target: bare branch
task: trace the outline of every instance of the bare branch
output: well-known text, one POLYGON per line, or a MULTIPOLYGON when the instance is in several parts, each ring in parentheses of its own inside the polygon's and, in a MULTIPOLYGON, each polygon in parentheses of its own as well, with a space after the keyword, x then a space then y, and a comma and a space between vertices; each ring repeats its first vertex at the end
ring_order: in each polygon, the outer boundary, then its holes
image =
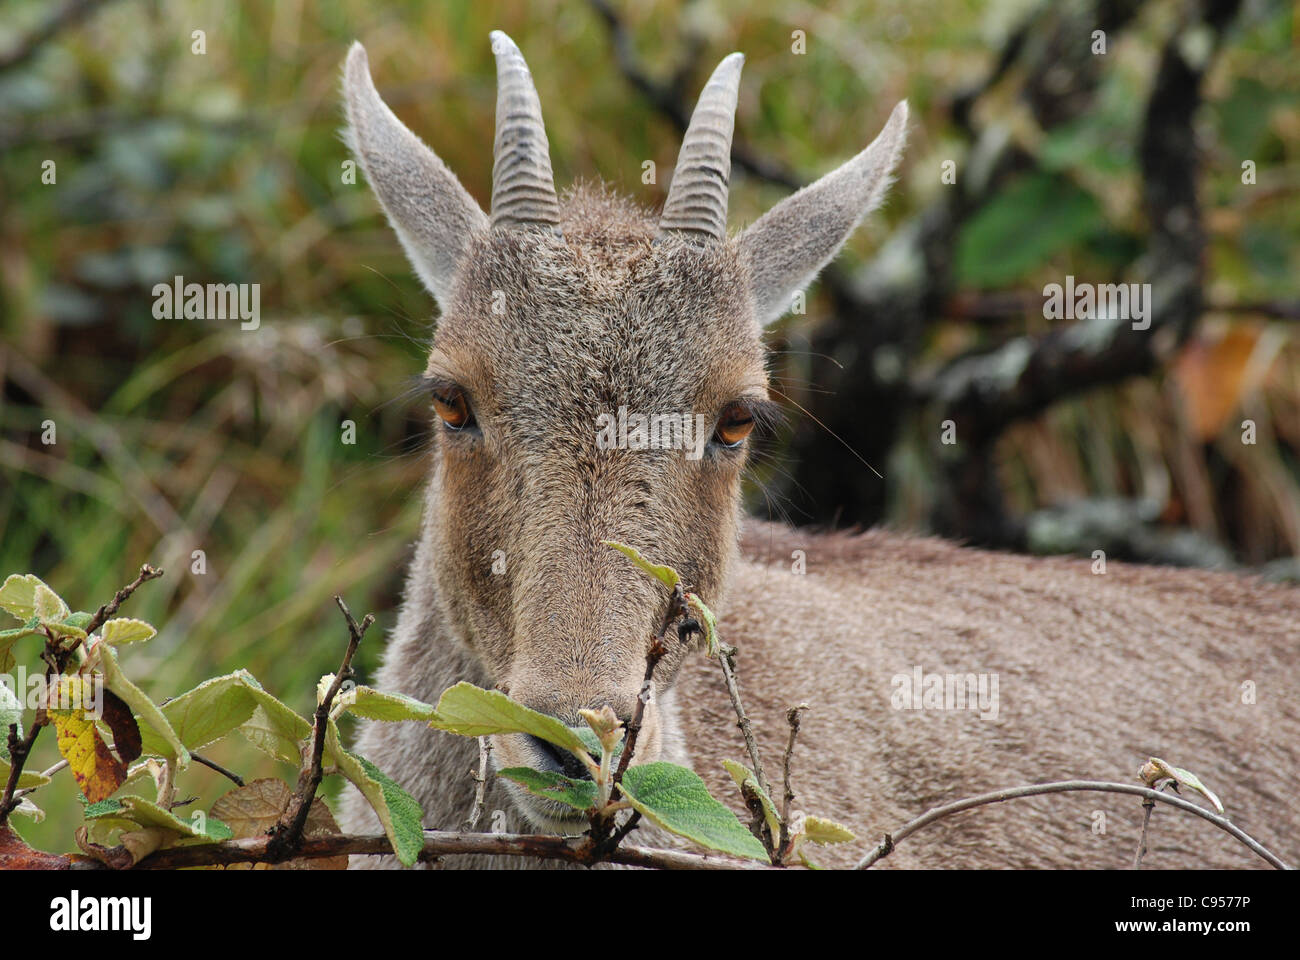
MULTIPOLYGON (((425 831, 420 859, 425 862, 445 855, 466 854, 532 856, 584 864, 593 864, 594 843, 587 837, 425 831)), ((170 848, 154 853, 140 862, 135 869, 169 869, 237 863, 276 862, 271 846, 274 837, 267 836, 196 846, 170 848)), ((632 866, 677 870, 698 870, 771 869, 767 864, 712 854, 699 854, 631 846, 619 848, 603 858, 609 862, 632 866)), ((347 855, 392 855, 393 849, 385 834, 369 835, 339 835, 304 838, 292 855, 294 859, 314 859, 347 855)))
POLYGON ((125 586, 116 593, 113 599, 99 608, 85 628, 85 632, 88 636, 100 627, 117 612, 123 602, 131 596, 143 583, 162 576, 165 572, 146 563, 141 566, 139 574, 133 581, 125 586))
POLYGON ((310 764, 301 774, 296 795, 270 837, 271 848, 276 859, 283 859, 301 846, 303 834, 316 792, 323 778, 323 758, 325 739, 328 728, 330 708, 344 681, 352 676, 352 660, 365 632, 374 622, 374 614, 367 614, 358 625, 341 596, 336 595, 335 600, 346 620, 349 632, 349 642, 340 667, 315 712, 313 722, 313 744, 310 764))
POLYGON ((1141 836, 1135 857, 1134 869, 1140 869, 1142 859, 1147 850, 1147 839, 1150 820, 1155 804, 1153 800, 1149 799, 1145 799, 1142 805, 1144 809, 1144 816, 1141 836))
POLYGON ((490 738, 486 736, 479 736, 478 740, 479 746, 479 764, 477 772, 471 770, 472 776, 476 783, 475 800, 470 815, 465 822, 467 830, 473 832, 486 808, 485 797, 488 774, 489 757, 492 749, 490 738))
POLYGON ((783 760, 783 778, 784 792, 780 817, 780 837, 777 849, 783 859, 790 840, 789 826, 791 805, 795 796, 792 788, 791 775, 791 761, 796 740, 800 727, 800 714, 809 707, 806 702, 787 710, 787 720, 790 729, 788 741, 783 760))
POLYGON ((742 732, 758 784, 771 797, 771 791, 763 772, 756 741, 753 736, 750 722, 741 701, 735 674, 734 657, 738 651, 735 647, 722 644, 719 651, 719 660, 731 702, 738 719, 737 725, 742 732))
POLYGON ((243 787, 245 784, 244 780, 236 774, 211 760, 201 755, 191 751, 190 755, 193 760, 225 776, 233 782, 239 787, 243 787))
POLYGON ((1113 782, 1075 780, 1023 786, 990 792, 937 807, 914 819, 895 832, 886 834, 880 845, 857 864, 856 869, 866 869, 893 851, 897 843, 921 829, 954 814, 977 807, 1018 798, 1057 793, 1086 791, 1122 793, 1136 795, 1148 800, 1164 802, 1204 819, 1228 833, 1277 869, 1292 869, 1285 862, 1228 820, 1181 798, 1170 796, 1145 787, 1113 782))

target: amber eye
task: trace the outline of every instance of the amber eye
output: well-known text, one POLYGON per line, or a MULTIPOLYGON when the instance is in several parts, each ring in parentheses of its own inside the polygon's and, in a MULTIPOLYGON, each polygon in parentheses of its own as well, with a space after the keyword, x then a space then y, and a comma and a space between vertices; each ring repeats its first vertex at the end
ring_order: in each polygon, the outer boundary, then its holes
POLYGON ((467 396, 460 387, 448 387, 434 390, 432 394, 432 402, 436 412, 449 429, 456 430, 464 429, 472 423, 472 415, 467 396))
POLYGON ((717 425, 714 438, 717 443, 730 448, 738 447, 752 431, 754 427, 754 420, 752 412, 744 403, 730 403, 722 412, 717 425))

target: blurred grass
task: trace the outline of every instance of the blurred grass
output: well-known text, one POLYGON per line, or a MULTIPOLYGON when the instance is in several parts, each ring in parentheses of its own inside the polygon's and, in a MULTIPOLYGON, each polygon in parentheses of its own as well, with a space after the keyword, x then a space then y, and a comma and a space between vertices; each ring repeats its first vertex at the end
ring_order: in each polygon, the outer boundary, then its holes
MULTIPOLYGON (((94 609, 148 560, 168 570, 131 600, 128 612, 159 625, 160 636, 125 659, 128 672, 159 700, 241 666, 302 713, 311 709, 316 678, 335 668, 347 638, 331 595, 379 618, 357 661, 363 675, 377 664, 383 631, 392 625, 420 508, 425 404, 406 393, 431 330, 432 309, 363 181, 343 183, 338 74, 348 43, 365 41, 379 90, 403 120, 429 142, 485 207, 490 193, 495 81, 487 32, 504 28, 523 48, 540 91, 558 184, 599 176, 652 207, 667 184, 642 185, 643 160, 672 169, 678 134, 621 78, 602 25, 584 3, 157 2, 118 0, 63 34, 24 66, 0 74, 0 572, 37 572, 77 607, 94 609), (244 333, 235 322, 153 319, 151 287, 179 273, 189 281, 261 284, 262 329, 244 333), (57 184, 40 185, 43 161, 56 162, 57 184), (45 419, 58 426, 54 447, 38 440, 45 419), (356 445, 341 443, 340 423, 355 420, 356 445), (206 31, 206 54, 191 53, 192 30, 206 31), (194 550, 205 552, 207 573, 191 573, 194 550)), ((736 129, 758 151, 810 176, 832 168, 872 138, 895 99, 909 97, 915 119, 906 165, 891 202, 850 241, 844 269, 864 261, 893 229, 937 194, 941 160, 961 157, 944 98, 982 76, 1026 2, 835 2, 823 8, 784 0, 762 7, 734 2, 619 4, 647 68, 666 76, 677 60, 677 26, 684 18, 706 43, 692 96, 720 57, 737 48, 748 54, 736 129), (807 55, 791 56, 791 31, 807 31, 807 55)), ((1188 446, 1173 385, 1143 381, 1071 402, 1009 432, 1001 445, 1008 502, 1021 511, 1076 493, 1130 493, 1163 476, 1178 495, 1207 482, 1214 515, 1196 522, 1254 538, 1245 558, 1255 563, 1300 550, 1295 452, 1300 446, 1300 358, 1290 337, 1243 404, 1265 424, 1259 448, 1234 446, 1231 417, 1211 456, 1188 446), (1229 473, 1220 462, 1252 457, 1252 465, 1229 473), (1260 489, 1226 491, 1243 474, 1260 489)), ((1300 74, 1288 4, 1258 4, 1210 79, 1205 200, 1212 205, 1211 293, 1234 301, 1297 295, 1300 74), (1240 159, 1258 160, 1259 190, 1240 189, 1240 159)), ((1036 145, 1057 188, 1071 191, 1082 213, 1047 225, 1058 242, 1028 245, 1018 222, 1043 215, 1044 184, 1025 181, 1003 193, 965 241, 964 284, 1040 286, 1065 274, 1110 276, 1140 249, 1132 128, 1173 3, 1156 3, 1115 50, 1096 109, 1083 124, 1036 145)), ((919 423, 888 469, 894 522, 925 526, 929 469, 919 423)), ((46 849, 68 850, 81 811, 67 782, 38 793, 49 819, 19 831, 46 849)), ((787 192, 736 173, 730 206, 733 228, 751 221, 787 192)), ((925 355, 934 362, 1007 333, 938 324, 925 355)), ((49 2, 10 1, 0 31, 1 49, 47 14, 49 2)), ((237 740, 212 749, 212 758, 250 778, 273 769, 237 740)), ((205 805, 226 788, 218 774, 196 767, 181 786, 205 805)), ((52 737, 43 737, 30 767, 40 770, 57 760, 52 737)), ((803 368, 796 352, 779 361, 776 372, 798 382, 803 368)), ((799 346, 797 323, 776 337, 778 350, 799 346)), ((1009 328, 1033 332, 1045 323, 1031 314, 1009 328)), ((814 297, 807 324, 826 310, 814 297)))

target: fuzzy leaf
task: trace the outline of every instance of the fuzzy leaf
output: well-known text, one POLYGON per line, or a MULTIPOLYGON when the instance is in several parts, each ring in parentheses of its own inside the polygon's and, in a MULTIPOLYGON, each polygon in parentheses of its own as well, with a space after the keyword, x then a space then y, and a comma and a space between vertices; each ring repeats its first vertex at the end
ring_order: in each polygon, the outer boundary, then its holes
POLYGON ((35 594, 36 588, 46 586, 39 578, 31 574, 23 575, 9 575, 0 587, 0 607, 20 621, 29 621, 36 616, 35 594))
POLYGON ((706 847, 736 856, 763 861, 768 859, 766 850, 730 810, 711 796, 703 782, 694 772, 671 763, 656 762, 628 767, 619 786, 625 799, 644 816, 661 827, 706 847))
POLYGON ((850 842, 856 839, 856 835, 847 827, 837 822, 819 817, 807 816, 804 820, 804 834, 808 840, 821 845, 850 842))
POLYGON ((179 769, 187 767, 190 759, 188 751, 181 741, 165 713, 145 694, 127 678, 118 665, 114 648, 102 640, 95 643, 87 663, 96 663, 103 672, 105 686, 129 705, 146 725, 140 729, 141 739, 141 751, 174 758, 179 769))
POLYGON ((1219 814, 1224 814, 1224 808, 1218 797, 1202 783, 1196 775, 1182 768, 1171 765, 1159 758, 1153 757, 1140 769, 1140 777, 1149 786, 1154 788, 1157 784, 1165 780, 1171 780, 1176 784, 1184 785, 1206 797, 1219 814))
POLYGON ((8 742, 8 728, 12 725, 17 726, 17 737, 23 738, 22 719, 23 705, 6 683, 0 683, 0 759, 9 759, 8 742))
MULTIPOLYGON (((34 586, 33 597, 33 605, 34 615, 38 616, 45 625, 50 626, 58 624, 71 614, 70 608, 56 593, 43 583, 39 582, 34 586)), ((81 635, 84 639, 84 630, 81 635)))
MULTIPOLYGON (((19 777, 17 785, 18 789, 25 789, 43 786, 51 782, 51 778, 35 772, 24 770, 19 777)), ((11 771, 11 765, 7 759, 0 758, 0 785, 6 784, 11 771)), ((0 790, 4 789, 0 786, 0 790)))
POLYGON ((664 584, 669 590, 673 590, 681 581, 680 575, 672 566, 654 564, 646 560, 634 547, 615 541, 605 540, 603 544, 619 551, 627 556, 641 569, 664 584))
POLYGON ((529 768, 514 767, 501 770, 497 775, 519 784, 535 796, 557 801, 580 811, 588 811, 596 807, 599 797, 597 785, 592 780, 577 780, 558 773, 537 771, 529 768))
POLYGON ((719 638, 716 617, 707 605, 695 593, 686 593, 685 598, 688 608, 695 612, 704 630, 707 655, 711 657, 717 656, 719 651, 719 638))
POLYGON ((331 712, 335 717, 345 711, 364 718, 390 722, 414 720, 428 722, 438 717, 434 706, 401 694, 382 692, 367 686, 355 686, 341 692, 336 696, 331 712))
POLYGON ((340 743, 336 724, 330 721, 326 734, 327 744, 337 759, 339 771, 357 787, 370 804, 380 820, 400 862, 407 866, 414 865, 423 846, 423 813, 417 801, 369 761, 343 750, 340 743))
POLYGON ((743 797, 748 789, 759 798, 763 811, 764 817, 775 843, 780 834, 780 819, 775 805, 766 791, 762 789, 754 773, 746 767, 736 761, 724 760, 723 765, 740 789, 743 797))
POLYGON ((532 710, 514 701, 498 691, 485 690, 467 682, 462 681, 444 692, 436 708, 436 716, 429 722, 431 727, 467 736, 520 733, 530 734, 570 751, 595 771, 596 764, 592 762, 587 748, 578 732, 555 718, 532 710))
MULTIPOLYGON (((265 691, 249 673, 241 671, 208 680, 167 703, 160 711, 185 750, 196 750, 223 737, 251 720, 256 710, 261 706, 264 722, 285 739, 300 741, 310 733, 310 724, 280 701, 265 691)), ((165 739, 146 733, 143 752, 164 756, 175 756, 176 747, 168 744, 165 739)))
POLYGON ((137 642, 147 641, 157 634, 154 627, 146 622, 140 620, 128 618, 116 618, 106 621, 101 630, 101 635, 104 642, 114 646, 119 646, 137 642))

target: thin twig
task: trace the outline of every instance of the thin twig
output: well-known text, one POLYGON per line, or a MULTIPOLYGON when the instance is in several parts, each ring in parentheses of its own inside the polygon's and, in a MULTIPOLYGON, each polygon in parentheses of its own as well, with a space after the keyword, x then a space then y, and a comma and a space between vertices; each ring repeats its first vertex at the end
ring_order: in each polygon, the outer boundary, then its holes
POLYGON ((89 635, 99 628, 111 617, 115 614, 123 602, 131 596, 143 583, 162 576, 165 572, 146 563, 141 566, 139 574, 133 581, 119 590, 111 601, 101 606, 92 617, 89 623, 85 628, 85 633, 89 635))
POLYGON ((365 632, 374 622, 374 614, 367 614, 358 625, 341 596, 335 595, 335 600, 347 622, 349 634, 349 642, 340 667, 315 712, 313 724, 313 744, 310 764, 301 775, 295 796, 270 837, 271 849, 276 857, 280 858, 297 850, 301 845, 306 824, 316 792, 323 778, 323 758, 330 708, 344 681, 352 676, 352 660, 365 632))
POLYGON ((1141 862, 1143 857, 1147 850, 1147 844, 1148 828, 1151 816, 1155 805, 1154 801, 1148 798, 1143 801, 1144 815, 1141 836, 1135 857, 1134 868, 1136 870, 1141 868, 1141 862))
MULTIPOLYGON (((61 760, 40 773, 40 776, 44 778, 50 778, 65 768, 69 766, 68 760, 61 760)), ((15 797, 20 799, 40 789, 39 785, 19 790, 15 793, 15 797)))
POLYGON ((654 669, 667 651, 664 640, 671 625, 678 619, 686 614, 687 610, 683 589, 679 582, 674 588, 659 630, 652 640, 647 650, 645 672, 632 717, 628 723, 622 753, 612 781, 615 785, 619 784, 631 761, 648 703, 651 697, 654 669))
POLYGON ((800 727, 800 713, 808 708, 808 703, 802 703, 797 706, 789 709, 786 715, 790 730, 789 737, 783 760, 783 778, 784 792, 780 817, 780 836, 777 848, 779 856, 784 857, 790 840, 789 826, 791 805, 795 796, 792 788, 791 775, 791 761, 796 740, 800 727))
POLYGON ((193 760, 225 776, 238 786, 242 787, 246 784, 241 777, 211 760, 197 753, 191 751, 190 755, 193 760))
POLYGON ((477 772, 470 770, 476 783, 475 798, 473 807, 470 815, 465 822, 467 830, 473 832, 486 808, 485 797, 488 774, 489 755, 492 749, 490 738, 486 736, 479 736, 478 740, 479 748, 479 764, 477 772))
POLYGON ((898 842, 929 825, 953 814, 972 808, 1013 799, 1046 794, 1083 791, 1124 793, 1166 803, 1193 814, 1217 826, 1234 837, 1277 869, 1292 869, 1285 862, 1228 820, 1183 799, 1167 795, 1145 787, 1113 782, 1074 780, 1024 786, 990 792, 934 808, 909 822, 895 832, 886 834, 880 845, 857 864, 856 869, 866 869, 891 852, 898 842))
POLYGON ((771 791, 764 775, 756 741, 753 736, 750 721, 743 707, 735 676, 734 658, 737 652, 737 647, 721 644, 719 650, 719 660, 732 706, 738 718, 737 725, 742 732, 758 784, 770 798, 771 791))

